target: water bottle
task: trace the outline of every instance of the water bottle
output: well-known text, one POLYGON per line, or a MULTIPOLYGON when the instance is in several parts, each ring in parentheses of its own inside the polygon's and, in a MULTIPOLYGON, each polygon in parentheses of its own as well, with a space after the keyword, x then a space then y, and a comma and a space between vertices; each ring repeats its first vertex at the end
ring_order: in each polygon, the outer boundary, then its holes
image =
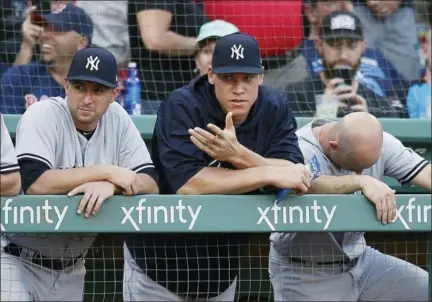
POLYGON ((137 72, 137 64, 134 62, 130 62, 128 65, 128 76, 125 82, 126 93, 124 99, 124 108, 128 113, 130 115, 141 115, 141 83, 138 77, 137 72))

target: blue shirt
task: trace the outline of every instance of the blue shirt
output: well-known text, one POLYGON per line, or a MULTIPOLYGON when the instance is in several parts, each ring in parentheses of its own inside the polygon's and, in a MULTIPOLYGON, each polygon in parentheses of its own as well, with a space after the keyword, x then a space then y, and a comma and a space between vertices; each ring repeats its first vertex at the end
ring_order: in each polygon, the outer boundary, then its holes
MULTIPOLYGON (((199 293, 205 297, 209 292, 211 298, 225 291, 238 273, 241 246, 247 243, 247 237, 243 234, 205 234, 190 233, 186 234, 139 234, 126 236, 126 243, 137 264, 146 272, 149 277, 179 295, 199 293)), ((152 155, 153 161, 160 175, 160 193, 165 194, 173 194, 202 169, 209 166, 222 168, 235 169, 230 163, 216 161, 197 148, 191 141, 188 129, 199 127, 207 129, 207 123, 212 123, 223 129, 225 125, 225 114, 215 96, 213 88, 208 82, 207 75, 196 79, 186 86, 172 92, 166 101, 162 102, 156 121, 152 144, 152 155)), ((290 109, 288 101, 283 93, 261 86, 259 90, 258 98, 244 123, 235 128, 238 141, 251 150, 267 158, 287 159, 295 163, 303 163, 304 159, 298 144, 298 140, 295 133, 297 125, 290 109)), ((195 298, 189 295, 190 300, 195 298)))
MULTIPOLYGON (((366 48, 363 56, 361 59, 360 69, 357 75, 357 80, 380 97, 386 96, 393 98, 400 98, 397 96, 399 87, 404 86, 404 81, 401 75, 397 71, 395 67, 377 50, 366 48)), ((308 62, 309 71, 311 75, 319 73, 323 70, 322 60, 312 40, 304 40, 301 46, 301 52, 308 62)))
POLYGON ((410 118, 426 118, 431 119, 431 89, 432 89, 431 85, 423 81, 417 83, 410 87, 408 92, 407 103, 408 113, 410 118))
POLYGON ((10 67, 3 75, 0 86, 0 111, 4 114, 23 114, 28 106, 45 98, 59 96, 64 98, 65 94, 64 87, 55 81, 51 76, 48 71, 47 65, 40 62, 36 62, 31 64, 15 66, 10 67))
MULTIPOLYGON (((234 169, 232 165, 226 162, 218 163, 196 147, 190 140, 189 128, 200 127, 207 130, 207 123, 213 123, 222 129, 225 128, 225 114, 215 96, 213 86, 208 83, 207 76, 203 76, 193 81, 188 85, 173 92, 166 101, 161 104, 156 122, 152 150, 153 161, 161 174, 161 193, 173 194, 202 169, 211 165, 234 169)), ((286 98, 284 94, 264 86, 260 86, 257 100, 244 123, 235 128, 238 141, 247 148, 267 158, 287 159, 295 163, 303 163, 303 157, 298 145, 297 137, 295 133, 297 125, 286 98)))

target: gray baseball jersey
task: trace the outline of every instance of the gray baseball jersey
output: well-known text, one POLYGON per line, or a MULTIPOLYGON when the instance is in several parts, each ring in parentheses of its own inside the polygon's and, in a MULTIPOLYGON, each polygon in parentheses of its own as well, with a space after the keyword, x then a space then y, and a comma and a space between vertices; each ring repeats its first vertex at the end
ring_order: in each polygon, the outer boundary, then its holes
POLYGON ((0 113, 0 137, 1 141, 0 150, 0 173, 3 174, 20 171, 17 160, 15 148, 14 147, 10 136, 2 115, 0 113))
MULTIPOLYGON (((281 255, 302 258, 306 260, 321 261, 325 262, 341 260, 345 255, 351 258, 356 258, 363 253, 366 247, 366 243, 364 237, 364 232, 350 232, 340 233, 342 245, 338 243, 336 233, 308 232, 310 233, 274 233, 270 236, 271 244, 281 255)), ((410 149, 405 147, 397 138, 384 131, 383 140, 383 146, 380 158, 373 166, 363 172, 364 175, 368 175, 380 180, 385 176, 391 177, 396 179, 403 185, 409 185, 413 178, 424 168, 430 163, 410 149)), ((315 155, 320 165, 320 171, 322 175, 331 175, 338 176, 351 174, 354 172, 338 169, 324 154, 320 146, 311 129, 332 121, 317 119, 297 130, 299 145, 305 158, 305 162, 311 161, 315 155)))
MULTIPOLYGON (((23 115, 18 125, 16 146, 18 161, 25 159, 37 160, 45 164, 51 169, 68 169, 78 167, 86 167, 101 164, 112 164, 139 172, 145 169, 154 169, 149 153, 140 133, 127 113, 116 101, 110 105, 107 111, 100 120, 93 135, 89 140, 76 130, 73 120, 65 99, 59 98, 52 98, 32 105, 23 115)), ((90 234, 46 234, 38 236, 31 234, 24 236, 9 236, 10 240, 17 244, 37 251, 43 255, 55 258, 68 258, 80 255, 91 246, 94 239, 90 234)))

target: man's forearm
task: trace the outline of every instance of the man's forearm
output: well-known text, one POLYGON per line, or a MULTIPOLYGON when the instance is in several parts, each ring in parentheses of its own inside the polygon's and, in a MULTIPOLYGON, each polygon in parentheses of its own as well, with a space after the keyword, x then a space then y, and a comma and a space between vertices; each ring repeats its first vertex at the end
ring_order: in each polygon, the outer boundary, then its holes
POLYGON ((331 176, 328 175, 323 175, 311 182, 311 187, 308 192, 308 194, 348 194, 362 189, 362 176, 360 175, 331 176))
POLYGON ((189 56, 193 55, 196 51, 196 42, 195 38, 187 37, 177 34, 172 31, 166 31, 161 35, 153 39, 151 43, 146 43, 147 48, 152 51, 156 51, 164 55, 169 56, 189 56))
POLYGON ((276 166, 289 165, 294 164, 288 160, 280 159, 271 159, 265 158, 249 149, 243 146, 241 146, 239 151, 239 155, 234 158, 229 162, 233 165, 238 169, 244 169, 256 167, 269 166, 276 166))
POLYGON ((139 191, 139 194, 157 194, 159 193, 159 189, 157 184, 155 180, 153 178, 146 174, 138 174, 138 176, 140 179, 142 185, 139 191))
POLYGON ((0 196, 15 196, 19 194, 21 187, 21 178, 19 172, 12 172, 14 173, 0 174, 0 196))
POLYGON ((33 55, 33 47, 25 44, 21 44, 20 52, 18 53, 14 62, 14 65, 25 65, 30 63, 33 55))
POLYGON ((108 180, 110 174, 109 165, 97 165, 88 167, 78 168, 63 170, 47 170, 27 189, 26 194, 35 195, 54 195, 67 194, 73 189, 87 182, 100 181, 108 180))
POLYGON ((177 194, 186 195, 213 194, 240 194, 252 191, 268 185, 272 185, 268 176, 270 175, 267 167, 258 167, 241 170, 228 170, 221 168, 206 167, 199 172, 177 191, 177 194))

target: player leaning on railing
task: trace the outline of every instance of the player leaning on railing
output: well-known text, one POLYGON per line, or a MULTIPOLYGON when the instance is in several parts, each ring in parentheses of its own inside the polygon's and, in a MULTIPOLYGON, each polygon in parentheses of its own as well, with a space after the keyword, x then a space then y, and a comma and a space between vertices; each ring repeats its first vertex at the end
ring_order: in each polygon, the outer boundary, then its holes
POLYGON ((16 153, 8 130, 3 119, 3 117, 0 113, 0 145, 1 143, 0 150, 0 196, 13 196, 18 194, 20 190, 21 186, 21 180, 19 171, 19 167, 16 156, 16 153))
MULTIPOLYGON (((26 194, 41 195, 65 195, 72 196, 84 193, 77 210, 78 214, 85 213, 86 218, 96 214, 105 200, 115 194, 132 195, 158 192, 157 175, 146 146, 132 120, 118 103, 114 102, 119 90, 117 86, 117 65, 114 56, 109 52, 100 48, 87 48, 77 52, 74 57, 66 79, 65 87, 67 98, 52 98, 32 105, 22 116, 17 127, 16 142, 17 157, 21 173, 23 190, 26 194)), ((17 236, 8 234, 2 236, 1 267, 1 301, 82 301, 85 274, 84 259, 95 238, 93 233, 85 237, 77 234, 21 234, 17 236)))
MULTIPOLYGON (((428 273, 419 267, 398 258, 383 254, 365 244, 364 232, 318 232, 316 233, 275 233, 271 235, 271 247, 269 261, 269 272, 275 295, 275 301, 312 301, 316 300, 333 301, 428 301, 428 273)), ((323 120, 315 120, 297 131, 300 146, 306 162, 312 162, 319 170, 321 176, 313 181, 309 193, 322 194, 347 194, 360 191, 375 205, 377 218, 384 224, 391 223, 396 216, 396 203, 394 191, 380 180, 385 176, 395 178, 403 185, 415 185, 431 191, 431 164, 412 150, 403 146, 401 142, 389 133, 383 131, 379 122, 375 117, 367 113, 351 113, 338 122, 323 120)))
MULTIPOLYGON (((190 84, 173 92, 161 106, 156 123, 152 147, 154 162, 160 174, 161 194, 255 194, 260 187, 270 186, 293 189, 305 194, 310 184, 309 173, 305 167, 295 134, 296 123, 284 94, 262 86, 263 71, 258 43, 253 37, 239 32, 218 39, 212 56, 212 67, 207 75, 199 77, 190 84)), ((123 291, 124 301, 180 301, 199 298, 204 300, 233 301, 235 296, 241 247, 247 237, 243 234, 138 234, 127 238, 125 249, 125 265, 123 291)))

